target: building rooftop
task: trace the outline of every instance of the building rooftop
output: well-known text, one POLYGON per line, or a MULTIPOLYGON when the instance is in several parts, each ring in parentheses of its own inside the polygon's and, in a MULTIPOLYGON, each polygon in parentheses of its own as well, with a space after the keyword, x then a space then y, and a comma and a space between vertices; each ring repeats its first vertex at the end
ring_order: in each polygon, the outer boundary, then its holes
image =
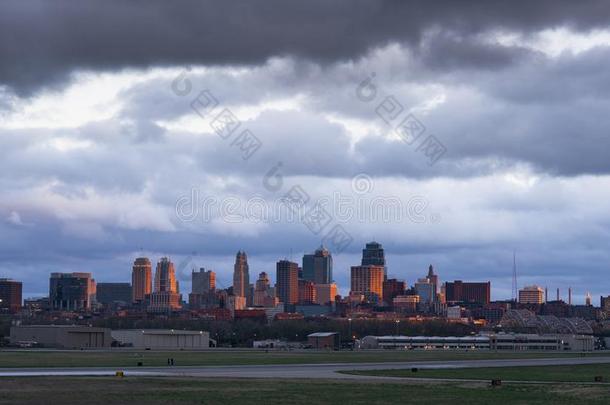
POLYGON ((333 336, 338 334, 338 332, 316 332, 318 333, 313 333, 308 335, 308 337, 326 337, 333 336))

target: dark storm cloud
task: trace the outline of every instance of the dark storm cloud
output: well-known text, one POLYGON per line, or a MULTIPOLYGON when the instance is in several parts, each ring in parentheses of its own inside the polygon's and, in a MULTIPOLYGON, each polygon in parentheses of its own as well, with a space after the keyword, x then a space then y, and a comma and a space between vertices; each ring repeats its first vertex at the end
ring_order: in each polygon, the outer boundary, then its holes
MULTIPOLYGON (((526 33, 560 25, 583 30, 606 26, 610 13, 607 1, 597 0, 576 2, 547 0, 521 3, 500 1, 475 2, 449 1, 331 1, 321 0, 302 2, 280 0, 220 2, 204 1, 101 1, 77 2, 65 0, 24 2, 17 0, 1 2, 0 11, 0 81, 22 93, 32 91, 41 85, 53 85, 68 78, 69 73, 77 69, 112 70, 124 67, 145 67, 155 65, 198 64, 255 64, 277 55, 288 55, 323 61, 333 61, 358 57, 371 48, 393 42, 418 44, 425 30, 433 27, 456 32, 465 37, 492 29, 502 28, 526 33)), ((464 43, 465 58, 459 55, 461 46, 451 54, 452 63, 464 61, 475 52, 470 44, 464 43)), ((497 63, 507 62, 506 57, 496 55, 497 63)))
POLYGON ((496 44, 486 43, 480 38, 463 37, 447 32, 435 36, 423 43, 416 53, 421 59, 421 63, 425 66, 435 70, 450 71, 454 69, 498 69, 509 66, 517 62, 526 60, 537 53, 522 47, 516 47, 500 46, 496 44))

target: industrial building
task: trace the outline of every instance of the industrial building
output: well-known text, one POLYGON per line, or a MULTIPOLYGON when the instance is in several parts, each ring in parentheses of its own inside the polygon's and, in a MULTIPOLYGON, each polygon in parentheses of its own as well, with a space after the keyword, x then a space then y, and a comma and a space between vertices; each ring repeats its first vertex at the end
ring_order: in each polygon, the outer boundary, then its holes
POLYGON ((308 345, 315 349, 340 349, 340 337, 339 333, 335 332, 319 332, 307 335, 308 341, 308 345))
POLYGON ((367 336, 360 340, 359 345, 360 349, 396 349, 411 350, 415 349, 432 350, 487 350, 510 351, 590 351, 594 350, 594 337, 585 335, 561 335, 555 334, 549 335, 527 334, 492 334, 488 335, 482 335, 458 337, 399 336, 367 336))
POLYGON ((428 350, 439 349, 490 349, 490 340, 488 336, 445 337, 409 336, 367 336, 361 339, 360 344, 360 349, 424 349, 428 350))
POLYGON ((209 332, 199 331, 173 330, 143 329, 131 329, 127 330, 112 330, 112 338, 123 345, 140 349, 208 349, 210 346, 209 332))
POLYGON ((110 329, 84 326, 56 325, 28 325, 26 326, 12 326, 10 330, 10 340, 13 345, 18 345, 39 346, 51 348, 72 349, 99 348, 111 347, 112 339, 110 329))
POLYGON ((525 350, 554 351, 590 351, 594 350, 594 337, 589 335, 553 334, 544 335, 532 334, 497 334, 495 335, 490 335, 491 348, 495 350, 502 350, 521 351, 525 350))

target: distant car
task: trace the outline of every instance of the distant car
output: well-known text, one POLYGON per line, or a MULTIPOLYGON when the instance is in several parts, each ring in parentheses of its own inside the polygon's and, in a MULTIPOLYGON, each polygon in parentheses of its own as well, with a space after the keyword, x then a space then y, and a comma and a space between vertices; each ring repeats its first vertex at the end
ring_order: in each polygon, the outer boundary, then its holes
POLYGON ((17 343, 16 341, 16 346, 20 348, 31 348, 38 347, 40 346, 38 342, 34 341, 18 341, 17 343))

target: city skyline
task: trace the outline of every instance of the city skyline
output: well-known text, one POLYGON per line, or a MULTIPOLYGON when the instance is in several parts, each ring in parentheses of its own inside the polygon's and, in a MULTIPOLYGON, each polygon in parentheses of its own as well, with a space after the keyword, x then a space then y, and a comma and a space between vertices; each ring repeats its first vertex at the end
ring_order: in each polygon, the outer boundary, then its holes
MULTIPOLYGON (((249 271, 248 256, 246 250, 239 250, 233 257, 232 269, 222 278, 218 277, 219 271, 210 267, 194 266, 195 258, 188 256, 188 260, 178 264, 169 256, 161 256, 157 258, 145 256, 141 251, 138 257, 134 258, 129 274, 133 286, 134 269, 143 267, 142 265, 150 267, 152 262, 158 268, 165 260, 169 260, 175 273, 175 284, 180 284, 184 290, 180 291, 186 299, 192 288, 191 281, 194 273, 206 271, 214 274, 213 284, 220 289, 232 287, 235 280, 235 269, 242 268, 237 264, 244 264, 250 280, 249 285, 255 286, 260 273, 265 273, 272 287, 276 285, 276 268, 279 261, 295 262, 301 271, 302 261, 294 257, 278 257, 273 264, 274 271, 260 270, 249 271), (215 280, 219 280, 217 285, 215 280), (148 263, 143 261, 147 259, 148 263)), ((476 280, 465 277, 459 274, 455 277, 445 278, 436 269, 436 265, 430 264, 423 269, 410 271, 412 278, 391 271, 387 269, 386 279, 395 279, 401 282, 405 282, 407 287, 413 287, 417 291, 417 284, 420 280, 433 275, 432 283, 437 282, 436 291, 439 292, 441 287, 447 282, 452 282, 457 280, 467 282, 487 282, 487 279, 476 280)), ((351 289, 351 268, 356 267, 361 267, 362 263, 386 263, 385 258, 383 244, 376 241, 368 241, 365 245, 358 260, 347 269, 347 284, 337 283, 334 279, 329 281, 336 282, 338 295, 348 296, 351 289), (381 250, 381 261, 367 259, 372 245, 381 250)), ((575 304, 585 304, 588 297, 596 297, 589 288, 580 293, 570 286, 563 286, 543 284, 529 284, 518 281, 518 289, 520 290, 535 286, 545 289, 550 300, 554 300, 558 293, 560 299, 565 302, 570 301, 575 304)), ((23 298, 32 298, 48 296, 48 291, 33 295, 27 291, 27 284, 24 283, 23 298)), ((494 283, 490 281, 491 287, 491 301, 511 300, 511 296, 500 296, 494 295, 494 283)), ((124 282, 124 279, 107 279, 99 280, 95 278, 96 283, 117 283, 124 282)), ((333 254, 322 245, 312 251, 317 252, 323 251, 331 258, 331 268, 333 254)), ((149 276, 152 289, 153 280, 157 277, 157 270, 153 270, 149 276)), ((302 259, 313 254, 305 250, 302 259)), ((498 290, 505 291, 507 286, 501 286, 498 290)), ((5 278, 22 281, 9 276, 5 278)), ((96 277, 95 272, 91 271, 92 277, 96 277)))
POLYGON ((298 404, 445 403, 451 398, 476 403, 610 403, 610 308, 610 169, 610 0, 540 0, 513 2, 498 0, 229 0, 0 0, 0 392, 10 403, 84 403, 142 403, 181 402, 298 404))
POLYGON ((284 10, 275 14, 248 6, 251 26, 227 26, 202 3, 175 10, 163 2, 151 4, 142 20, 134 9, 113 1, 104 12, 95 3, 69 13, 32 12, 38 8, 4 4, 0 54, 0 145, 4 151, 0 227, 0 277, 19 275, 30 295, 46 291, 41 275, 52 272, 92 270, 101 281, 126 280, 124 271, 141 250, 149 257, 171 256, 177 265, 195 252, 196 267, 216 268, 220 281, 228 285, 231 257, 238 248, 248 251, 252 269, 273 274, 275 260, 294 252, 300 255, 338 234, 345 236, 342 246, 328 246, 334 255, 334 278, 343 286, 364 242, 383 238, 388 270, 411 281, 431 262, 448 278, 490 279, 495 297, 510 297, 511 251, 517 249, 520 283, 572 287, 577 301, 589 290, 593 296, 608 294, 610 282, 603 277, 609 267, 610 177, 607 75, 610 43, 604 7, 579 7, 547 2, 529 14, 491 4, 459 7, 418 4, 416 14, 406 2, 355 7, 316 4, 311 14, 284 10), (285 205, 285 196, 298 190, 308 203, 301 207, 285 205), (122 16, 110 33, 97 16, 122 16), (305 27, 298 35, 280 29, 289 25, 305 27), (325 220, 316 224, 301 215, 313 213, 325 220), (266 36, 259 26, 275 27, 274 35, 266 36), (79 50, 66 58, 65 49, 79 50), (331 23, 318 27, 322 17, 331 23))

